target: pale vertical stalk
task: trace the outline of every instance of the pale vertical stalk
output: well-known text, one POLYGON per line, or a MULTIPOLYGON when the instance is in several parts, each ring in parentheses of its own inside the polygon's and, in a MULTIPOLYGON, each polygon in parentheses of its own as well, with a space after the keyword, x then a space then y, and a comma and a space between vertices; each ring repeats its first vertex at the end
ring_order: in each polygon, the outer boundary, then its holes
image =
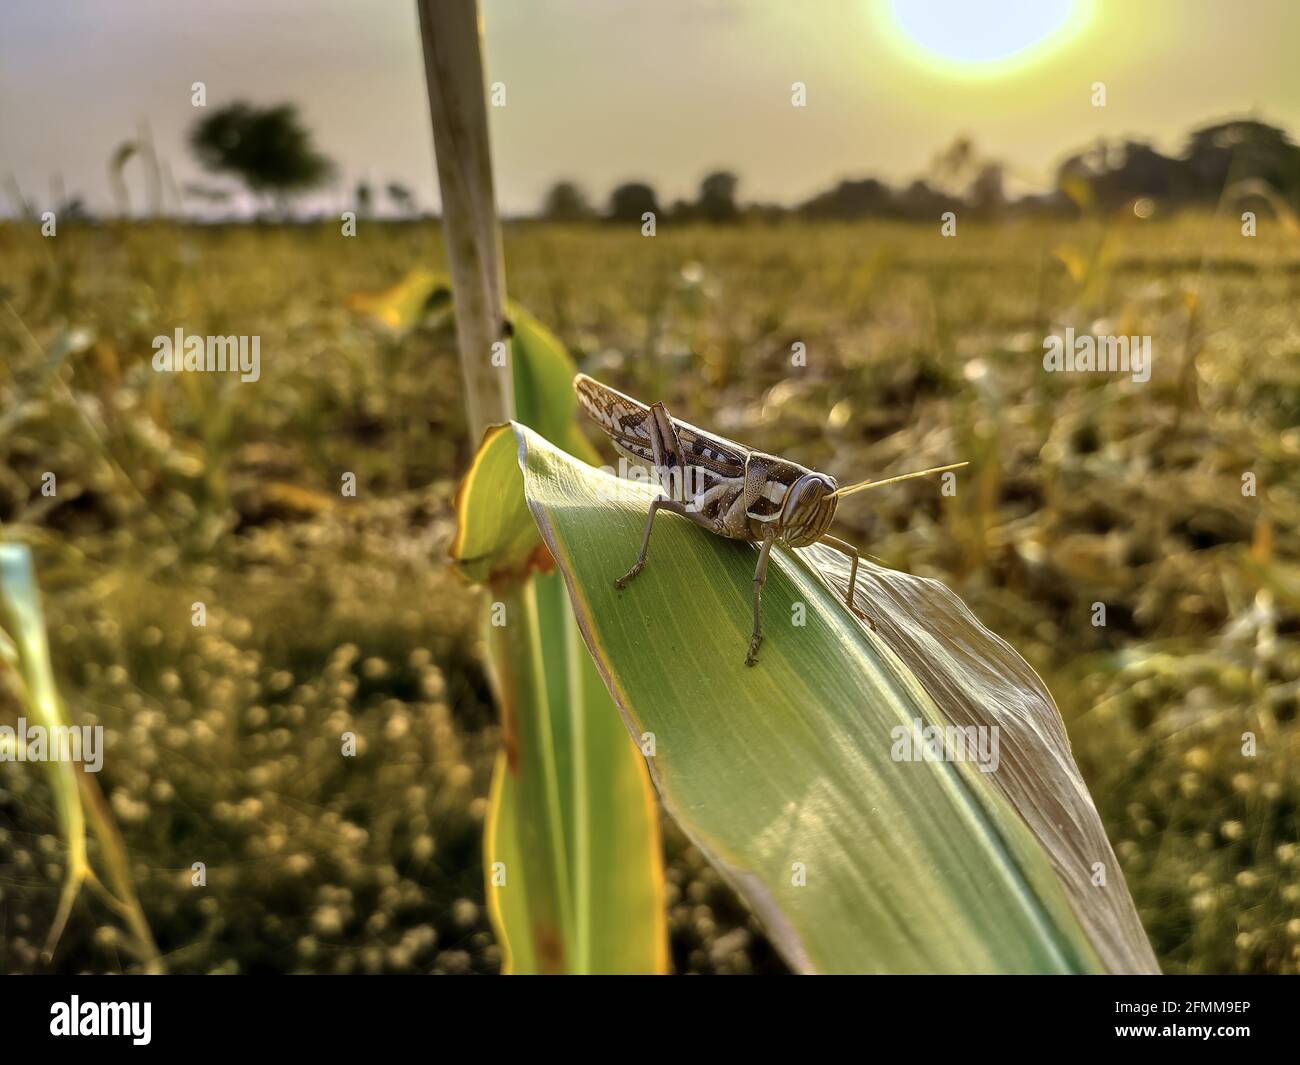
POLYGON ((156 219, 162 216, 162 180, 158 157, 155 148, 150 124, 142 119, 138 125, 138 150, 145 179, 147 209, 150 219, 156 219))
POLYGON ((16 219, 31 220, 35 217, 35 213, 23 195, 16 177, 10 172, 6 177, 5 183, 7 192, 14 210, 16 219))
POLYGON ((505 339, 502 247, 493 189, 477 0, 417 0, 441 198, 443 226, 456 307, 456 323, 469 426, 475 447, 489 425, 510 420, 515 414, 509 369, 492 365, 492 346, 505 339))
MULTIPOLYGON (((467 416, 473 446, 477 447, 489 426, 514 419, 514 394, 509 358, 503 366, 493 365, 493 346, 507 341, 502 245, 493 191, 478 0, 417 0, 441 199, 446 252, 451 276, 467 416)), ((515 728, 520 757, 521 797, 527 809, 525 849, 531 844, 542 882, 529 896, 534 935, 544 949, 557 925, 559 942, 548 950, 557 971, 569 971, 574 919, 557 764, 546 692, 535 587, 531 580, 500 593, 512 622, 494 633, 494 665, 502 684, 502 697, 515 728)))

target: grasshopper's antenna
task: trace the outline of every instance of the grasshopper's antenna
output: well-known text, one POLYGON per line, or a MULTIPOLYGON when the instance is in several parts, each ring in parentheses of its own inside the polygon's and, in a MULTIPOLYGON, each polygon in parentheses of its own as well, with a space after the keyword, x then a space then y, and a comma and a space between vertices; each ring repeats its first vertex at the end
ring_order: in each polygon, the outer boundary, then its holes
POLYGON ((958 469, 967 466, 969 462, 962 462, 953 464, 900 475, 876 481, 863 482, 838 489, 830 494, 829 498, 841 497, 868 489, 879 487, 907 480, 958 469))

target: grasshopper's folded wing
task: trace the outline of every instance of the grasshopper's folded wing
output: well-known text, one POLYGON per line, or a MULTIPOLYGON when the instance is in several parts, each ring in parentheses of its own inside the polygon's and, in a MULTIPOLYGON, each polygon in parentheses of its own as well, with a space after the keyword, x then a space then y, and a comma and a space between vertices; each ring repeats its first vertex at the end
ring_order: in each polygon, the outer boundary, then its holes
MULTIPOLYGON (((583 374, 574 377, 574 389, 581 406, 610 438, 617 451, 630 460, 648 468, 654 465, 652 430, 654 415, 650 407, 583 374)), ((701 467, 725 478, 743 477, 749 449, 737 443, 715 435, 676 419, 672 419, 685 464, 701 467)))

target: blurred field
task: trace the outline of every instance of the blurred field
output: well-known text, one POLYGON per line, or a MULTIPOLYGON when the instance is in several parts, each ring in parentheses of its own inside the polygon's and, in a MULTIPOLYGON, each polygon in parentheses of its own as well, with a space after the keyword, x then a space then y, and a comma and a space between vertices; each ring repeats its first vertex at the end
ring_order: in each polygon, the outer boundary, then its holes
MULTIPOLYGON (((452 491, 468 456, 452 330, 438 315, 402 334, 374 324, 350 300, 442 262, 437 226, 364 224, 354 240, 333 227, 187 229, 163 224, 64 228, 51 240, 29 227, 0 226, 0 511, 5 535, 36 548, 58 675, 75 720, 105 724, 111 742, 100 779, 134 859, 142 903, 170 968, 177 971, 494 972, 500 962, 483 910, 479 842, 496 727, 479 661, 478 596, 445 569, 452 491), (151 371, 151 339, 174 331, 262 336, 259 383, 151 371), (342 732, 359 736, 358 758, 339 757, 342 732), (207 888, 189 885, 194 861, 207 863, 207 888), (207 628, 190 625, 193 602, 208 604, 207 628), (344 472, 357 474, 357 498, 339 495, 344 472), (56 497, 39 494, 43 472, 57 474, 56 497)), ((975 464, 953 509, 915 483, 846 500, 838 533, 891 565, 941 577, 1043 674, 1055 696, 1162 965, 1168 972, 1300 972, 1300 305, 1300 244, 1267 226, 1247 240, 1231 218, 963 226, 955 240, 909 225, 695 227, 646 239, 607 228, 520 225, 505 236, 509 291, 557 331, 584 370, 700 424, 851 480, 964 459, 975 464), (1064 327, 1154 338, 1152 380, 1043 372, 1043 334, 1064 327), (806 344, 807 367, 790 365, 794 343, 806 344)), ((32 972, 56 905, 63 850, 43 776, 30 765, 0 765, 0 972, 32 972)), ((669 825, 673 952, 678 972, 781 972, 755 921, 669 825)), ((60 971, 117 971, 123 964, 113 917, 84 895, 54 959, 60 971)), ((18 712, 0 694, 0 722, 18 712)))

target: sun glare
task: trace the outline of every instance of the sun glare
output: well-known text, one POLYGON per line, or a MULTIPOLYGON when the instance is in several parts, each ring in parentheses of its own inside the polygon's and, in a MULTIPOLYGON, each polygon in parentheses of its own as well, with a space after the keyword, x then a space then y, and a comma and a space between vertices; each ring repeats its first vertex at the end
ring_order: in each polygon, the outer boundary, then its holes
POLYGON ((933 0, 890 0, 895 25, 914 47, 930 58, 975 73, 992 73, 1035 57, 1038 52, 1072 34, 1086 18, 1089 0, 933 0))

